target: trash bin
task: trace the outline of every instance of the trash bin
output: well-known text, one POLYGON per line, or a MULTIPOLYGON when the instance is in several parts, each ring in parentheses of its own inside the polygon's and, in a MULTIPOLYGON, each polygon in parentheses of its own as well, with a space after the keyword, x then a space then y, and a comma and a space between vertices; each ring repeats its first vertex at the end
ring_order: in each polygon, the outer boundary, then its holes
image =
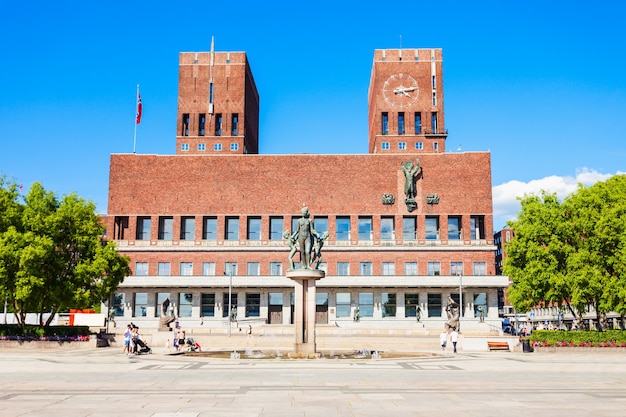
POLYGON ((534 351, 534 350, 530 343, 530 340, 526 339, 524 339, 522 340, 523 352, 525 353, 529 353, 534 351))

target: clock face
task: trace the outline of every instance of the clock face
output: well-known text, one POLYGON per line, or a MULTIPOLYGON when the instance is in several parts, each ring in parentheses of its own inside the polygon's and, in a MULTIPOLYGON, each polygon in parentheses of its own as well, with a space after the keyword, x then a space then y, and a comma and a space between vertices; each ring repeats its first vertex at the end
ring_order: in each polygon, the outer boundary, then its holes
POLYGON ((389 78, 385 83, 383 87, 383 92, 386 102, 394 107, 405 108, 410 106, 417 100, 418 92, 418 87, 417 82, 414 78, 407 74, 398 73, 391 76, 389 78))

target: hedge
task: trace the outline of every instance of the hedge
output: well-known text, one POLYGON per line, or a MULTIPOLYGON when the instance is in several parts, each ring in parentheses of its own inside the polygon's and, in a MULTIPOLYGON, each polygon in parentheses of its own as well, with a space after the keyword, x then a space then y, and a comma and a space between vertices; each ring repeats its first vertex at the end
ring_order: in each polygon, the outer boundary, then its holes
POLYGON ((533 346, 559 346, 602 347, 626 347, 626 331, 620 330, 609 330, 600 332, 592 331, 574 331, 558 330, 554 331, 548 330, 536 330, 531 334, 530 339, 533 346))
POLYGON ((28 341, 32 340, 53 341, 82 341, 89 340, 90 333, 89 326, 47 326, 29 325, 21 326, 13 324, 0 324, 0 340, 21 340, 28 341))

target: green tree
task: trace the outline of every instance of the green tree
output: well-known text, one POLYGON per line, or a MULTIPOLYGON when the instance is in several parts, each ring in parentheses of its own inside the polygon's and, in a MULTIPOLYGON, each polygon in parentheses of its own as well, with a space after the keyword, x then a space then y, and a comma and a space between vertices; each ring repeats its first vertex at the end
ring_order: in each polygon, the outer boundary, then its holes
POLYGON ((516 309, 524 312, 537 305, 555 305, 569 310, 582 324, 582 317, 590 304, 596 309, 598 323, 604 313, 614 311, 624 315, 626 311, 625 269, 626 251, 626 176, 620 175, 590 187, 579 186, 577 192, 570 195, 561 203, 554 194, 542 192, 540 196, 530 195, 521 199, 521 210, 517 220, 508 224, 515 232, 515 237, 506 247, 507 255, 504 265, 504 273, 512 278, 513 284, 508 290, 509 298, 516 309))
MULTIPOLYGON (((113 242, 103 242, 102 237, 104 230, 93 204, 73 194, 66 196, 59 201, 53 193, 45 190, 41 184, 35 182, 25 198, 16 220, 8 220, 0 213, 0 224, 10 224, 5 230, 0 230, 0 287, 5 300, 9 300, 19 323, 25 324, 26 312, 39 312, 41 322, 44 313, 51 313, 44 325, 49 325, 56 314, 69 308, 87 308, 107 299, 129 272, 128 259, 119 255, 116 251, 113 242)), ((11 193, 12 186, 4 186, 2 192, 11 193)), ((17 203, 17 195, 11 200, 17 203)))

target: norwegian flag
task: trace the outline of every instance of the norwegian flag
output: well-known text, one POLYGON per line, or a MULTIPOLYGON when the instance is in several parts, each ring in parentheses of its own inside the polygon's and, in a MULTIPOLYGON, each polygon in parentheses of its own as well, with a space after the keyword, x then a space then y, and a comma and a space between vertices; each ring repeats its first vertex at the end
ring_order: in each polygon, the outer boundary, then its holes
POLYGON ((136 120, 136 124, 140 124, 142 115, 142 102, 139 90, 139 88, 138 87, 137 94, 137 107, 136 120))

